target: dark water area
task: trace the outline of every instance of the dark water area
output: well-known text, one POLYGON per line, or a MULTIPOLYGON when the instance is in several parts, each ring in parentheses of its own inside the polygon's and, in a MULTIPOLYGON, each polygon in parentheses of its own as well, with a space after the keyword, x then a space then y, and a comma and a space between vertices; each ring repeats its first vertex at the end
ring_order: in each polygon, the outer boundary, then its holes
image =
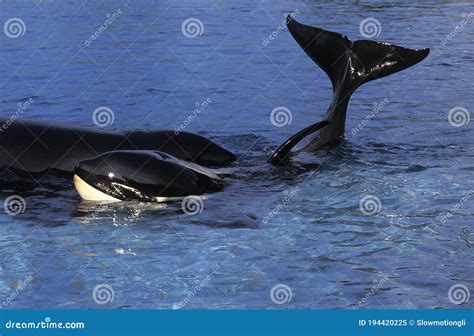
POLYGON ((92 113, 103 105, 113 111, 114 121, 105 129, 179 129, 206 135, 238 156, 233 166, 220 170, 227 182, 223 192, 205 195, 200 212, 192 216, 183 212, 179 203, 155 205, 137 203, 93 204, 81 201, 70 181, 51 176, 41 180, 41 187, 19 193, 13 185, 2 185, 2 199, 18 194, 25 200, 25 211, 16 215, 0 212, 0 298, 7 308, 63 309, 84 308, 196 308, 211 309, 234 308, 473 308, 473 299, 458 305, 448 298, 450 287, 462 285, 473 290, 474 141, 473 124, 467 121, 473 105, 474 3, 458 1, 428 1, 423 3, 294 1, 214 1, 62 2, 58 1, 0 2, 0 24, 17 17, 25 23, 24 35, 13 39, 0 30, 0 106, 2 118, 15 115, 19 103, 33 102, 19 117, 95 127, 92 113), (273 167, 265 162, 272 150, 297 131, 322 119, 332 97, 331 83, 325 74, 306 56, 284 27, 284 16, 292 11, 300 22, 346 34, 351 40, 364 39, 359 28, 362 19, 375 18, 380 24, 376 40, 411 48, 432 48, 428 58, 412 68, 362 86, 352 97, 348 110, 345 141, 338 149, 298 155, 289 167, 273 167), (114 300, 102 305, 95 303, 92 290, 103 283, 113 288, 114 300), (276 128, 269 115, 278 106, 291 111, 291 123, 276 128), (192 17, 203 23, 199 35, 191 39, 182 32, 182 23, 192 17), (276 304, 270 290, 284 283, 287 296, 282 305, 276 304), (114 19, 103 32, 98 30, 108 16, 114 19), (462 119, 447 118, 454 108, 462 119))

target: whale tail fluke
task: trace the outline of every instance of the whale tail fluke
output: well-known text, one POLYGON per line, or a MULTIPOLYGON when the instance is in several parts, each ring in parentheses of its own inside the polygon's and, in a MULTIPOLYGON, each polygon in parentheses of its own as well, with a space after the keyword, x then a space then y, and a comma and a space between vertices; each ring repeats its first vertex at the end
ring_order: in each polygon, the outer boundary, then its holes
POLYGON ((348 85, 354 89, 366 82, 387 76, 407 68, 418 63, 428 55, 430 49, 410 49, 390 44, 367 40, 350 41, 345 35, 301 24, 288 15, 287 24, 290 33, 310 58, 324 70, 331 80, 334 90, 338 89, 342 85, 348 85))
POLYGON ((330 78, 333 88, 333 99, 323 121, 306 128, 286 140, 270 157, 269 162, 275 165, 283 164, 293 154, 299 151, 312 151, 336 144, 343 138, 345 127, 346 113, 350 97, 355 90, 361 85, 372 80, 384 77, 405 69, 423 60, 429 53, 429 49, 410 49, 390 44, 367 40, 350 41, 345 35, 301 24, 288 15, 286 22, 290 33, 305 52, 330 78), (304 148, 294 149, 304 140, 306 140, 304 148))
POLYGON ((355 42, 354 43, 352 49, 359 63, 358 67, 364 75, 363 83, 390 75, 410 67, 418 63, 427 57, 429 53, 429 48, 421 49, 411 49, 389 44, 368 40, 360 40, 355 42))

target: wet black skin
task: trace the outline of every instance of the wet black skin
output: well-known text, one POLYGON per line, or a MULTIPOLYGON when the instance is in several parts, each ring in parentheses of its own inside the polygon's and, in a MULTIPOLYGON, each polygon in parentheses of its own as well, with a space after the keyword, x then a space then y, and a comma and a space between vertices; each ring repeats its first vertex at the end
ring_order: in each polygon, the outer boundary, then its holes
MULTIPOLYGON (((206 138, 186 132, 175 134, 171 131, 138 131, 110 132, 91 128, 49 124, 18 119, 11 123, 4 119, 0 119, 0 167, 33 173, 41 173, 56 170, 72 173, 75 166, 74 172, 90 185, 106 194, 121 200, 156 201, 156 197, 176 197, 222 190, 222 179, 198 166, 193 166, 180 159, 207 166, 223 166, 235 160, 234 155, 206 138)), ((384 77, 407 68, 423 60, 429 54, 429 49, 416 50, 368 40, 351 41, 344 35, 301 24, 288 16, 287 23, 289 31, 308 56, 324 70, 331 80, 333 89, 333 99, 322 121, 307 127, 291 137, 276 150, 268 162, 276 165, 284 163, 292 153, 300 150, 313 151, 339 143, 344 135, 346 115, 350 97, 359 86, 372 80, 384 77), (294 150, 303 139, 305 143, 302 149, 294 150)))
POLYGON ((160 150, 181 159, 209 166, 221 166, 226 165, 236 159, 233 154, 209 140, 201 136, 186 132, 181 132, 177 135, 170 131, 134 131, 116 132, 100 130, 96 128, 46 123, 37 121, 25 120, 20 118, 11 123, 4 118, 0 118, 0 165, 2 169, 8 167, 17 170, 32 173, 40 173, 55 170, 71 173, 78 162, 85 159, 93 157, 105 152, 115 150, 160 150))
POLYGON ((165 153, 157 151, 115 151, 103 153, 99 156, 79 162, 73 172, 92 187, 108 195, 120 200, 137 200, 145 202, 156 202, 158 197, 183 197, 189 195, 195 195, 222 190, 223 182, 219 177, 203 167, 177 159, 165 153))
POLYGON ((317 134, 313 128, 311 132, 306 128, 290 138, 272 156, 269 161, 274 164, 280 164, 288 158, 291 150, 297 143, 296 139, 303 138, 302 133, 305 133, 304 137, 311 135, 306 144, 301 150, 308 151, 314 151, 322 148, 336 145, 343 139, 345 127, 346 113, 350 98, 353 93, 359 86, 372 80, 378 79, 405 69, 423 60, 429 53, 429 49, 421 49, 417 50, 405 48, 394 45, 367 40, 350 41, 345 35, 301 24, 288 15, 287 26, 292 36, 309 57, 328 75, 332 83, 333 91, 333 99, 323 119, 327 123, 317 134))
POLYGON ((278 165, 282 164, 290 157, 292 148, 302 140, 306 137, 325 127, 330 123, 327 121, 323 121, 309 126, 297 133, 285 141, 273 154, 268 161, 274 165, 278 165))

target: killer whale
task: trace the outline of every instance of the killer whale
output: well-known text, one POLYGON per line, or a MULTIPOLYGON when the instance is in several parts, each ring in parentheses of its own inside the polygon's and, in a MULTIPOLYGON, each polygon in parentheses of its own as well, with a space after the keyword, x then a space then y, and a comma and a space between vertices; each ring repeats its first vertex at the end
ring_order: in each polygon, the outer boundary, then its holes
MULTIPOLYGON (((367 40, 350 41, 345 35, 301 24, 288 15, 287 25, 291 34, 305 52, 330 78, 333 90, 333 97, 323 121, 308 126, 291 137, 278 147, 268 161, 274 165, 282 164, 289 158, 297 145, 301 145, 302 139, 307 141, 298 151, 313 151, 326 147, 334 146, 342 140, 344 134, 346 115, 350 97, 360 85, 381 78, 405 69, 419 62, 428 56, 429 49, 409 49, 390 44, 367 40)), ((109 199, 120 200, 129 197, 137 199, 153 199, 157 200, 166 194, 154 192, 144 198, 134 175, 135 170, 141 180, 152 175, 136 170, 136 163, 132 158, 134 154, 129 152, 123 152, 122 157, 131 156, 118 164, 122 172, 127 171, 128 175, 121 174, 122 190, 135 190, 131 195, 116 197, 117 191, 102 169, 97 158, 88 170, 88 176, 85 181, 81 176, 87 175, 81 169, 82 164, 78 165, 75 181, 76 187, 84 199, 109 199), (102 192, 98 197, 96 191, 102 192)), ((177 189, 175 184, 189 178, 195 188, 203 168, 196 165, 191 169, 179 161, 171 157, 156 157, 157 153, 141 152, 142 157, 155 162, 153 173, 161 191, 165 180, 172 187, 167 195, 183 195, 187 193, 194 193, 213 191, 209 186, 223 186, 212 172, 204 174, 206 183, 200 185, 200 189, 186 190, 182 187, 177 189), (160 166, 166 162, 172 162, 172 168, 160 166), (171 179, 169 174, 175 174, 177 180, 171 179), (160 170, 165 176, 160 176, 160 170)))
MULTIPOLYGON (((176 133, 172 131, 162 130, 133 130, 121 132, 107 131, 88 127, 54 124, 29 120, 17 119, 7 127, 1 127, 0 132, 0 168, 32 174, 46 174, 53 169, 70 174, 78 162, 96 156, 105 152, 116 150, 158 150, 172 155, 176 158, 210 166, 223 166, 235 160, 235 155, 210 140, 196 134, 185 132, 176 133)), ((8 119, 0 118, 0 124, 6 125, 8 119)))
POLYGON ((430 49, 411 49, 385 43, 368 40, 351 41, 344 35, 299 23, 289 15, 286 20, 289 32, 304 51, 330 78, 333 90, 333 96, 332 101, 324 117, 324 121, 306 128, 294 135, 283 143, 271 156, 268 161, 275 165, 283 164, 291 155, 293 149, 304 137, 312 137, 305 139, 306 143, 299 151, 315 151, 325 147, 330 147, 339 143, 344 135, 346 115, 350 98, 357 88, 367 82, 387 76, 405 69, 418 63, 428 56, 430 49))
MULTIPOLYGON (((19 120, 9 124, 7 119, 0 119, 0 168, 26 172, 33 174, 47 174, 51 169, 73 174, 74 184, 81 197, 87 200, 137 200, 151 202, 172 198, 221 190, 223 183, 218 175, 202 166, 220 166, 228 164, 236 159, 233 154, 204 137, 186 132, 132 130, 134 131, 115 132, 65 125, 51 125, 37 121, 19 120)), ((429 54, 429 49, 416 50, 369 40, 351 41, 344 35, 299 23, 289 16, 286 22, 290 33, 305 52, 330 78, 333 89, 333 98, 323 121, 308 126, 285 141, 270 157, 269 162, 276 165, 286 162, 303 139, 307 141, 303 147, 296 150, 313 151, 340 143, 344 134, 346 115, 350 97, 359 86, 372 80, 384 77, 407 68, 423 60, 429 54)))
POLYGON ((159 151, 141 150, 118 150, 104 153, 98 156, 78 162, 74 170, 73 180, 75 187, 82 199, 89 201, 129 201, 136 200, 144 202, 161 202, 187 196, 219 191, 223 188, 223 180, 209 169, 193 163, 178 159, 168 154, 159 151))

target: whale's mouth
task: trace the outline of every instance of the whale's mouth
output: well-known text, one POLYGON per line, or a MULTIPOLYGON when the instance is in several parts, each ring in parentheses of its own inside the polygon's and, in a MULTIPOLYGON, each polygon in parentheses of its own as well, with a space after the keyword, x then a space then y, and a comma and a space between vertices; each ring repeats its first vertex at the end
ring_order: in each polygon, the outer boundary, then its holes
POLYGON ((183 161, 172 156, 158 151, 123 150, 104 153, 98 156, 78 162, 74 170, 74 184, 82 199, 92 201, 129 201, 152 202, 165 202, 190 195, 199 195, 206 192, 221 191, 224 185, 222 179, 211 170, 193 163, 183 161))
POLYGON ((73 182, 76 189, 82 199, 88 201, 112 201, 117 202, 121 200, 111 196, 97 189, 83 179, 78 175, 74 174, 73 178, 73 182))

